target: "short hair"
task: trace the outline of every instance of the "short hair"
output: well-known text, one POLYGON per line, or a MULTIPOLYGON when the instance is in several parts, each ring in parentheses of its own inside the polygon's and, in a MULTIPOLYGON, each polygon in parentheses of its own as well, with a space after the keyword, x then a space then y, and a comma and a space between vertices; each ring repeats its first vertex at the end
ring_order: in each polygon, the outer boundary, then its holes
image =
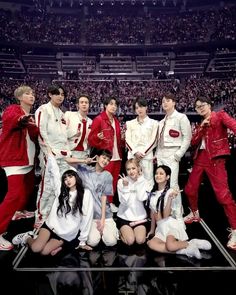
POLYGON ((80 98, 85 97, 88 99, 89 105, 91 101, 91 100, 89 96, 85 94, 81 94, 77 96, 76 100, 76 104, 78 104, 80 99, 80 98))
POLYGON ((15 89, 14 93, 14 97, 17 99, 19 99, 23 94, 31 91, 34 92, 32 88, 28 86, 24 85, 22 85, 15 89))
POLYGON ((133 103, 133 110, 135 111, 136 104, 137 102, 138 106, 143 107, 147 107, 148 105, 147 101, 146 99, 142 97, 139 97, 135 99, 133 103))
POLYGON ((194 106, 196 106, 196 102, 199 101, 203 103, 206 103, 212 106, 213 106, 213 102, 212 101, 209 97, 203 96, 199 96, 199 97, 195 99, 194 104, 194 106))
POLYGON ((115 100, 116 103, 118 107, 119 105, 119 100, 115 97, 111 97, 113 96, 109 97, 108 97, 104 99, 103 103, 104 107, 108 105, 111 101, 111 100, 115 100))
POLYGON ((170 92, 168 92, 164 94, 163 97, 163 98, 170 99, 174 102, 177 102, 176 96, 172 93, 170 92))
POLYGON ((112 154, 109 150, 105 149, 97 149, 96 151, 96 155, 99 156, 103 156, 101 155, 108 157, 110 160, 112 158, 112 154))
POLYGON ((47 90, 47 96, 48 94, 55 95, 59 95, 60 93, 59 89, 62 89, 64 93, 64 96, 66 96, 66 93, 64 87, 58 84, 53 84, 49 86, 47 90))

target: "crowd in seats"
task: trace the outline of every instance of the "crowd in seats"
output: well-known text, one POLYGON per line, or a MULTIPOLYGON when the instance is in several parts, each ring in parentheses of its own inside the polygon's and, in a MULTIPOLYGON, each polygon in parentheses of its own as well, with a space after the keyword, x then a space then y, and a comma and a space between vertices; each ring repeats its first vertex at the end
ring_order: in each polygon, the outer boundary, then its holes
POLYGON ((235 40, 236 32, 236 6, 214 9, 196 10, 189 12, 183 12, 175 14, 164 14, 160 13, 157 17, 148 14, 136 17, 130 16, 123 16, 121 11, 121 16, 115 16, 103 15, 102 17, 86 16, 70 16, 50 14, 41 14, 33 13, 29 14, 17 13, 13 14, 2 10, 0 12, 0 38, 2 41, 37 42, 44 42, 60 44, 99 43, 125 43, 129 44, 134 43, 140 44, 149 43, 169 43, 204 42, 212 40, 235 40))
MULTIPOLYGON (((195 112, 193 102, 197 96, 206 96, 211 98, 215 105, 222 106, 224 105, 228 113, 235 117, 236 111, 235 97, 236 95, 236 79, 226 80, 209 79, 205 78, 199 79, 192 77, 181 81, 177 80, 148 80, 142 81, 120 80, 101 80, 55 81, 55 83, 61 83, 67 91, 67 95, 63 106, 65 110, 75 110, 75 100, 78 93, 88 94, 91 98, 90 113, 95 115, 103 109, 103 98, 110 96, 118 97, 120 100, 120 108, 119 112, 126 114, 133 114, 133 110, 132 106, 133 100, 137 97, 144 97, 148 100, 149 112, 154 113, 162 112, 161 105, 161 100, 164 94, 170 90, 175 92, 178 100, 178 111, 186 113, 191 112, 195 112)), ((13 103, 13 90, 18 86, 22 84, 27 84, 35 90, 36 96, 36 101, 34 106, 34 110, 43 104, 47 102, 46 91, 48 83, 43 80, 38 80, 34 81, 29 79, 24 80, 5 80, 0 81, 0 113, 4 110, 7 105, 13 103)))

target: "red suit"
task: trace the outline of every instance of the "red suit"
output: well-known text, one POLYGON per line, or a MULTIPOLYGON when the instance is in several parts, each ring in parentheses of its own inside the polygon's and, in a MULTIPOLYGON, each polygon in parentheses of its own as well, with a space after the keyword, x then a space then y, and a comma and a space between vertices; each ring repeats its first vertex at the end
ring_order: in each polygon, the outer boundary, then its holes
POLYGON ((227 128, 231 130, 236 134, 236 121, 226 113, 223 111, 218 112, 212 112, 209 125, 204 127, 198 126, 195 131, 192 138, 191 143, 192 146, 195 151, 193 168, 185 188, 185 193, 188 198, 190 207, 194 213, 198 208, 198 190, 202 180, 203 173, 206 173, 210 181, 216 196, 217 200, 223 207, 231 228, 236 230, 236 204, 228 187, 227 174, 225 166, 225 156, 230 154, 229 144, 228 143, 227 128), (202 146, 202 140, 204 140, 204 144, 202 146))
MULTIPOLYGON (((104 111, 94 119, 91 126, 91 130, 88 137, 88 142, 91 147, 95 147, 97 149, 108 149, 112 154, 114 145, 115 137, 116 136, 119 159, 112 159, 109 164, 104 168, 111 173, 113 177, 113 193, 115 193, 117 186, 117 184, 121 167, 122 151, 122 146, 124 146, 124 141, 121 140, 121 132, 119 120, 115 117, 113 117, 115 126, 115 131, 105 111, 104 111), (103 131, 104 139, 99 139, 98 134, 103 131)), ((113 197, 109 196, 109 202, 112 202, 112 198, 113 197)))
POLYGON ((26 115, 20 105, 10 105, 4 112, 2 118, 3 126, 0 138, 0 164, 5 170, 8 177, 8 191, 4 199, 0 205, 0 234, 5 232, 16 210, 24 210, 29 197, 32 193, 34 188, 34 169, 35 145, 38 135, 38 129, 36 125, 27 123, 22 125, 21 118, 26 115))

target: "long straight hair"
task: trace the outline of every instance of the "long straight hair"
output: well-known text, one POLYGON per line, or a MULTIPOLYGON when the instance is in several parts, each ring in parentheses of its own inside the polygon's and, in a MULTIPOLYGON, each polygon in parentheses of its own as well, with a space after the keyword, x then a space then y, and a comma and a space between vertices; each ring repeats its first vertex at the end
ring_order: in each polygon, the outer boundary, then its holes
MULTIPOLYGON (((169 190, 170 186, 170 177, 168 179, 165 187, 163 191, 158 199, 156 206, 157 213, 158 212, 158 210, 163 218, 164 206, 164 201, 166 193, 169 190)), ((168 166, 164 165, 160 165, 156 168, 156 172, 159 168, 163 169, 166 175, 167 176, 172 176, 171 175, 171 170, 168 166)), ((158 184, 155 182, 153 187, 150 193, 150 199, 154 194, 154 192, 158 191, 158 184)))
POLYGON ((64 215, 66 216, 68 213, 72 211, 72 215, 75 215, 78 210, 82 214, 83 214, 82 209, 84 194, 84 188, 82 182, 76 171, 72 170, 68 170, 63 173, 62 178, 61 191, 59 197, 59 205, 57 209, 57 215, 63 216, 64 215), (77 194, 75 200, 71 207, 69 200, 70 196, 69 191, 70 193, 70 189, 66 186, 65 182, 65 178, 69 176, 74 176, 76 180, 76 188, 77 194))

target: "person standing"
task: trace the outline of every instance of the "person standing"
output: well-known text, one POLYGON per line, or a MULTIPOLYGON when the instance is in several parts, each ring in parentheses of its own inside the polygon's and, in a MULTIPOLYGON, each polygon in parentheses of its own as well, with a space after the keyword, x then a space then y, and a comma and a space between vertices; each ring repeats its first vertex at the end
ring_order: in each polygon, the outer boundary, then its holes
POLYGON ((40 227, 46 219, 51 209, 55 196, 54 188, 51 185, 49 176, 47 172, 47 164, 48 150, 50 150, 55 157, 61 174, 70 168, 64 158, 71 155, 67 137, 67 130, 66 121, 63 113, 60 108, 64 100, 65 92, 62 86, 58 85, 52 85, 47 88, 47 93, 50 100, 47 104, 42 105, 36 110, 35 115, 36 123, 39 128, 39 135, 40 153, 39 157, 42 179, 39 188, 36 206, 37 206, 35 222, 35 228, 40 227))
POLYGON ((202 117, 202 121, 196 128, 191 141, 191 145, 195 152, 193 159, 194 161, 192 170, 185 188, 185 193, 190 204, 191 212, 184 219, 186 223, 198 222, 200 219, 198 208, 198 192, 204 172, 207 174, 216 196, 218 202, 222 205, 231 228, 231 231, 227 245, 227 247, 233 250, 236 250, 236 203, 229 189, 227 176, 227 172, 225 166, 226 157, 230 154, 228 139, 227 129, 232 130, 236 135, 236 120, 231 117, 224 111, 216 112, 212 111, 212 101, 207 97, 198 97, 195 102, 195 108, 198 114, 202 117))
POLYGON ((73 157, 80 158, 86 158, 90 153, 90 149, 88 143, 88 136, 91 129, 92 120, 87 116, 89 110, 90 100, 88 96, 84 95, 79 95, 76 101, 76 106, 78 111, 76 112, 67 111, 65 114, 65 119, 67 123, 67 133, 69 144, 70 149, 73 157))
MULTIPOLYGON (((168 93, 163 96, 162 102, 162 107, 166 114, 164 118, 159 123, 158 145, 156 151, 157 165, 165 165, 171 168, 171 174, 170 187, 173 188, 179 189, 178 179, 179 175, 179 163, 181 159, 189 147, 192 135, 191 126, 189 120, 186 115, 179 112, 175 109, 176 105, 176 99, 173 93, 168 93)), ((176 208, 176 217, 182 218, 182 203, 181 196, 180 194, 176 197, 179 202, 179 209, 176 208)))
POLYGON ((126 122, 126 131, 125 135, 126 145, 128 148, 128 159, 135 158, 140 164, 144 178, 148 181, 148 187, 150 191, 154 184, 153 179, 153 150, 156 146, 156 143, 158 131, 158 122, 147 115, 147 103, 146 99, 142 98, 138 98, 134 100, 133 106, 134 110, 137 115, 137 118, 126 122))
MULTIPOLYGON (((109 150, 112 154, 112 158, 109 164, 104 168, 112 174, 113 178, 113 193, 115 194, 117 188, 117 184, 121 167, 122 153, 122 148, 124 145, 124 135, 121 131, 120 124, 119 120, 115 116, 119 103, 118 99, 113 97, 109 97, 104 100, 104 104, 105 110, 94 119, 91 128, 88 139, 89 144, 91 148, 95 148, 100 150, 105 149, 109 150)), ((113 196, 111 195, 107 197, 113 212, 117 212, 118 209, 113 202, 113 196)))
POLYGON ((2 132, 0 138, 0 165, 5 171, 7 177, 8 187, 7 193, 0 205, 0 250, 10 250, 14 247, 10 242, 5 239, 4 235, 16 211, 25 209, 29 199, 33 192, 35 180, 34 167, 36 148, 35 143, 36 145, 38 134, 38 129, 30 112, 35 100, 35 96, 33 90, 28 86, 19 86, 14 92, 14 96, 19 102, 19 104, 14 104, 6 108, 2 117, 2 132))

